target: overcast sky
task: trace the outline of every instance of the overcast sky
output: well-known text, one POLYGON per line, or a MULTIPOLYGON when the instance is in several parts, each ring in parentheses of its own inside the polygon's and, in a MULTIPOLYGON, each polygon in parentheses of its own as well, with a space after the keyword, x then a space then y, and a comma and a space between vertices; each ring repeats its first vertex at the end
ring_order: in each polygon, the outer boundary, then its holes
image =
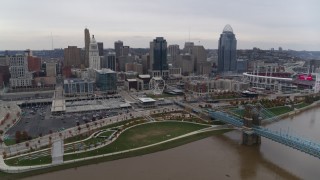
POLYGON ((113 48, 114 41, 121 40, 127 45, 135 48, 139 47, 143 48, 148 47, 151 40, 158 36, 163 36, 169 44, 178 44, 183 47, 184 42, 189 40, 189 30, 190 32, 190 40, 207 48, 217 48, 219 37, 226 23, 231 25, 238 41, 238 49, 250 49, 254 47, 266 49, 282 47, 286 49, 303 50, 320 50, 320 0, 267 0, 263 1, 255 0, 162 0, 158 1, 150 0, 2 0, 0 4, 0 50, 27 49, 51 49, 51 32, 53 37, 53 48, 64 48, 71 44, 84 48, 84 28, 88 27, 90 34, 94 34, 97 41, 104 43, 105 48, 113 48))

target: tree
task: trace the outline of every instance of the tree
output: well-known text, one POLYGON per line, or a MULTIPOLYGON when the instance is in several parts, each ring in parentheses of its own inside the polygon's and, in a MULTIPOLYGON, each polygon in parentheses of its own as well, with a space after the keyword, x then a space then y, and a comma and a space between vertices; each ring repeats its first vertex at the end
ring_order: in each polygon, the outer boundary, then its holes
POLYGON ((3 152, 3 159, 6 159, 7 158, 7 154, 4 150, 3 152))
POLYGON ((29 137, 27 132, 25 131, 23 131, 21 137, 22 135, 21 139, 24 140, 28 140, 28 136, 29 137))
POLYGON ((21 141, 22 136, 20 131, 16 131, 15 136, 16 143, 20 143, 21 141))

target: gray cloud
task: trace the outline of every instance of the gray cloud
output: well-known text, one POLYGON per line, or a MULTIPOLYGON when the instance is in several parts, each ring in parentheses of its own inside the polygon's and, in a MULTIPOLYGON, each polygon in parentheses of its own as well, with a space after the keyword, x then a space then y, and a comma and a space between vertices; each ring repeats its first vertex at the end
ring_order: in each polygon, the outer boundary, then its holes
POLYGON ((238 48, 247 48, 258 47, 267 49, 280 46, 286 49, 309 50, 319 50, 320 42, 320 29, 318 7, 320 7, 320 1, 314 0, 283 0, 279 1, 273 0, 266 1, 246 0, 231 0, 227 1, 221 0, 164 0, 160 1, 140 0, 120 0, 116 1, 106 0, 95 0, 91 1, 79 0, 57 0, 53 1, 33 0, 10 0, 1 3, 0 12, 0 49, 51 49, 51 43, 50 32, 54 34, 54 47, 61 48, 71 45, 84 46, 83 28, 87 25, 91 33, 96 35, 98 41, 103 41, 106 47, 113 47, 113 42, 120 39, 132 47, 148 47, 151 40, 157 36, 164 36, 168 42, 183 45, 184 41, 188 40, 189 28, 191 33, 191 40, 196 43, 200 42, 207 48, 217 48, 219 36, 225 24, 231 24, 238 40, 238 48))

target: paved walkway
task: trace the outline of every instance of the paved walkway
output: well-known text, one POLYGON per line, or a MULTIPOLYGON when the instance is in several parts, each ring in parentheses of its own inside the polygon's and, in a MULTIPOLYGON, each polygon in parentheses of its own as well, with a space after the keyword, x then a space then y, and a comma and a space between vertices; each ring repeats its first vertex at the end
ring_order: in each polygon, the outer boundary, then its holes
POLYGON ((117 116, 115 116, 104 119, 99 120, 78 126, 67 129, 61 132, 51 134, 43 136, 43 137, 33 139, 29 141, 28 142, 29 146, 26 146, 26 142, 21 143, 9 146, 6 146, 0 147, 0 152, 2 156, 3 151, 5 151, 9 157, 18 154, 25 153, 29 151, 31 147, 34 149, 38 149, 45 146, 49 145, 49 143, 61 138, 65 139, 76 135, 83 134, 102 127, 111 124, 122 121, 127 120, 132 118, 143 117, 146 115, 164 112, 180 110, 180 108, 175 108, 171 109, 165 108, 161 108, 163 109, 149 110, 139 111, 130 113, 132 116, 124 114, 117 116), (79 132, 79 128, 80 126, 80 130, 79 132))
MULTIPOLYGON (((21 110, 19 106, 17 106, 17 104, 13 102, 4 101, 0 101, 0 123, 3 121, 3 124, 0 124, 0 128, 3 132, 3 133, 1 136, 2 140, 5 140, 2 138, 4 138, 3 136, 7 130, 11 128, 13 126, 20 120, 21 110), (5 119, 6 114, 10 114, 9 115, 8 119, 5 119), (14 121, 15 119, 15 123, 13 123, 14 121)), ((2 147, 1 143, 0 145, 0 149, 2 147)))
MULTIPOLYGON (((63 164, 67 164, 81 161, 93 159, 98 158, 115 155, 138 150, 155 146, 186 137, 200 133, 212 131, 217 130, 228 129, 230 129, 225 126, 219 126, 215 125, 207 128, 196 131, 179 136, 171 139, 145 146, 117 152, 100 155, 78 159, 66 161, 63 162, 63 164)), ((32 166, 9 166, 5 164, 3 159, 1 155, 0 158, 0 170, 1 170, 8 173, 16 173, 29 171, 46 168, 56 166, 56 165, 49 164, 32 166)), ((91 149, 88 151, 96 149, 102 147, 96 147, 98 148, 91 149)), ((116 138, 113 140, 113 141, 116 140, 116 138)), ((112 141, 110 141, 109 145, 112 141)))

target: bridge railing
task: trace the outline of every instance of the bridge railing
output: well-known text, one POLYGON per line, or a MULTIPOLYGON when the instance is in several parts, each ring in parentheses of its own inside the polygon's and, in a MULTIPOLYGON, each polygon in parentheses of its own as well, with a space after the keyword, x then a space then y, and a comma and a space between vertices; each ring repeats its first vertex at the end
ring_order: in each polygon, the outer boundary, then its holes
POLYGON ((314 156, 320 158, 320 144, 303 138, 292 135, 287 134, 279 132, 280 131, 273 131, 259 126, 255 126, 253 129, 255 133, 259 135, 277 142, 283 144, 301 151, 314 156))
POLYGON ((223 122, 231 124, 238 127, 242 127, 243 125, 243 124, 242 120, 230 115, 229 114, 217 111, 213 111, 209 112, 210 117, 214 118, 223 122))

